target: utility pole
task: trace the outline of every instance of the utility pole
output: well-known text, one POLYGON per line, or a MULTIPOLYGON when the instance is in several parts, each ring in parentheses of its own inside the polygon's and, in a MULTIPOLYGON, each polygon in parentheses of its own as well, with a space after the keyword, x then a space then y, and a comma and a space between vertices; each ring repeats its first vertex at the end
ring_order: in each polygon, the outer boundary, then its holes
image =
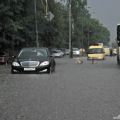
POLYGON ((90 36, 90 31, 88 26, 88 31, 87 35, 88 39, 87 37, 88 41, 87 40, 88 48, 89 46, 90 42, 89 44, 90 40, 89 42, 90 36))
MULTIPOLYGON (((83 37, 84 33, 83 28, 83 20, 84 14, 83 5, 81 6, 82 10, 81 8, 82 16, 82 27, 81 25, 82 29, 82 39, 81 43, 82 49, 82 57, 83 55, 84 43, 83 42, 84 38, 83 40, 84 35, 83 37)), ((83 3, 83 0, 82 1, 83 3)))
POLYGON ((34 0, 34 7, 35 19, 35 31, 36 43, 36 47, 39 47, 38 34, 38 28, 37 17, 37 13, 36 0, 34 0))
POLYGON ((70 54, 69 52, 69 58, 72 58, 73 56, 72 51, 73 53, 72 48, 72 26, 71 21, 72 23, 71 18, 71 0, 69 0, 69 50, 70 54))

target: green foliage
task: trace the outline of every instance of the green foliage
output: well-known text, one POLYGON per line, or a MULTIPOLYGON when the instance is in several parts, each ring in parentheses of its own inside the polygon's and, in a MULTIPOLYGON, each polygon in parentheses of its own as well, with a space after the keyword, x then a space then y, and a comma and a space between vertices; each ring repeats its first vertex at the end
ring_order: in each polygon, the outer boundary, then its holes
MULTIPOLYGON (((1 0, 0 3, 0 43, 2 44, 1 48, 5 48, 5 46, 9 46, 9 47, 17 50, 22 47, 29 46, 36 46, 35 35, 35 23, 34 4, 34 0, 1 0)), ((68 17, 68 6, 69 0, 65 0, 63 5, 63 0, 62 2, 57 2, 54 0, 48 0, 48 6, 45 1, 46 0, 36 0, 37 4, 37 17, 38 31, 38 35, 40 46, 53 47, 67 47, 68 49, 68 44, 69 40, 68 35, 69 24, 68 17), (45 18, 46 14, 46 12, 50 12, 49 11, 54 14, 54 16, 53 20, 49 21, 45 18)), ((87 48, 89 41, 89 44, 95 42, 103 42, 104 44, 108 44, 110 34, 107 28, 102 25, 98 20, 91 18, 91 16, 89 12, 86 7, 87 5, 87 0, 82 1, 80 0, 71 0, 72 10, 72 26, 74 26, 74 28, 72 31, 72 42, 74 47, 83 47, 87 48)))
POLYGON ((24 10, 22 6, 23 5, 23 1, 21 0, 16 0, 18 1, 12 0, 5 0, 0 2, 0 36, 1 40, 0 43, 3 45, 0 47, 4 47, 1 49, 5 48, 4 49, 9 46, 9 49, 14 49, 17 44, 18 46, 21 41, 24 41, 24 38, 22 38, 19 32, 19 31, 23 29, 23 27, 20 21, 22 18, 22 16, 24 12, 24 10))
POLYGON ((105 44, 105 45, 108 44, 109 40, 110 40, 109 38, 110 34, 107 28, 102 25, 98 20, 91 18, 91 16, 88 10, 87 9, 87 1, 84 0, 82 3, 81 0, 75 0, 77 1, 72 1, 72 17, 74 21, 74 32, 73 36, 74 36, 73 42, 73 46, 82 47, 87 48, 89 44, 97 42, 101 42, 105 44))

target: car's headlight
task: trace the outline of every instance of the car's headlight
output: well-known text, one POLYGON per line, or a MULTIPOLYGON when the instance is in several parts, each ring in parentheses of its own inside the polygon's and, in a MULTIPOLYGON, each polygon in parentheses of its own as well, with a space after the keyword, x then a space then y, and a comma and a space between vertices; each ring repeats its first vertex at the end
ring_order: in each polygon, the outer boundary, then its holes
POLYGON ((21 65, 17 62, 13 62, 12 65, 15 66, 19 66, 21 65))
POLYGON ((44 66, 49 65, 49 61, 45 61, 41 63, 40 66, 44 66))

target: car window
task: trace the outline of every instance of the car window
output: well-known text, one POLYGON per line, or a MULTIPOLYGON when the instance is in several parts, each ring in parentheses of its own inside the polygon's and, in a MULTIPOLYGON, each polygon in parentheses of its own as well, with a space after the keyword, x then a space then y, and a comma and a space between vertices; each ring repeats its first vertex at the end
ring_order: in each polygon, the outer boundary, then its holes
POLYGON ((102 53, 103 51, 103 49, 101 48, 95 48, 93 49, 89 49, 89 51, 87 52, 92 53, 102 53))
POLYGON ((20 58, 34 58, 43 57, 47 57, 47 51, 44 49, 39 49, 37 50, 22 50, 18 56, 20 58))

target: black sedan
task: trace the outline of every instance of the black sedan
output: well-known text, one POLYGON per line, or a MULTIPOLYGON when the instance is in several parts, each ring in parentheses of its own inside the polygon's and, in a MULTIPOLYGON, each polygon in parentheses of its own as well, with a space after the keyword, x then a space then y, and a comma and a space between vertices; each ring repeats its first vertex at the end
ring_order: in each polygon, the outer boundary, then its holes
POLYGON ((23 48, 15 58, 13 62, 12 63, 11 68, 11 72, 12 74, 18 72, 37 72, 37 73, 42 71, 45 72, 50 73, 55 71, 55 61, 53 57, 51 55, 48 49, 46 48, 23 48))

